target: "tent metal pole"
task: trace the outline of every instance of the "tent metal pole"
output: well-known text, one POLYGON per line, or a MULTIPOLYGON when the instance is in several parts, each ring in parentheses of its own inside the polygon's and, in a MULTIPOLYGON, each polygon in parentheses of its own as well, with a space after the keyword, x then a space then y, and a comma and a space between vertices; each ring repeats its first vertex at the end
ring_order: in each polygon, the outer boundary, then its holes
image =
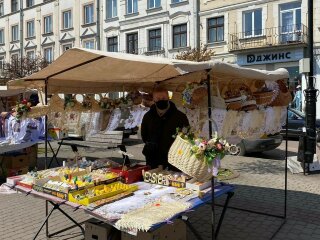
MULTIPOLYGON (((46 113, 45 118, 45 169, 47 169, 48 150, 48 116, 46 113)), ((45 105, 49 104, 48 103, 48 78, 46 78, 45 81, 45 105)))
MULTIPOLYGON (((208 102, 208 112, 209 130, 209 138, 210 140, 212 136, 212 132, 211 115, 212 115, 211 108, 211 89, 210 80, 211 82, 210 70, 207 70, 207 84, 208 102)), ((211 205, 212 219, 212 238, 210 239, 214 240, 216 239, 215 234, 215 217, 214 198, 214 177, 212 177, 211 180, 211 193, 212 201, 211 205)))
MULTIPOLYGON (((286 111, 286 130, 285 134, 286 138, 285 151, 285 191, 284 208, 284 220, 286 220, 287 214, 287 188, 288 184, 287 177, 288 157, 288 129, 289 111, 289 106, 287 106, 286 111)), ((287 79, 287 83, 289 83, 289 79, 287 79)))

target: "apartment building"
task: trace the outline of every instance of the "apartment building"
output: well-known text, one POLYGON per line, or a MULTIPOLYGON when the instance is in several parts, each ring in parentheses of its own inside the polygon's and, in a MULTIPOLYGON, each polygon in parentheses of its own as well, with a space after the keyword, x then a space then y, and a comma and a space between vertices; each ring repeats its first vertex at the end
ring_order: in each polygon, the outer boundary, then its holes
POLYGON ((45 57, 48 61, 52 61, 58 57, 66 50, 73 47, 79 47, 136 54, 154 55, 166 57, 173 57, 176 53, 196 46, 197 26, 197 6, 195 0, 66 0, 0 0, 0 62, 9 61, 13 58, 24 56, 32 57, 38 55, 45 57))
POLYGON ((69 0, 65 1, 35 0, 0 0, 0 61, 10 61, 11 58, 17 58, 21 56, 27 56, 32 57, 37 55, 41 55, 51 62, 68 49, 75 46, 80 47, 96 48, 97 21, 96 20, 96 2, 92 0, 69 0))
POLYGON ((171 58, 175 56, 179 51, 183 51, 197 46, 198 39, 197 30, 198 25, 197 20, 197 16, 198 8, 196 0, 126 0, 107 0, 104 15, 103 29, 104 41, 102 47, 108 51, 118 51, 137 54, 152 55, 162 56, 171 58))
MULTIPOLYGON (((293 92, 298 84, 302 84, 302 88, 306 89, 306 82, 303 75, 301 82, 299 74, 299 60, 307 56, 308 30, 307 21, 308 15, 307 8, 308 10, 307 0, 258 0, 254 1, 242 0, 227 1, 221 0, 203 0, 200 6, 200 42, 215 50, 215 54, 214 58, 252 68, 268 70, 274 70, 280 68, 285 68, 289 71, 290 77, 290 86, 293 92)), ((316 77, 320 80, 320 16, 318 13, 320 9, 320 1, 314 1, 314 35, 315 57, 314 62, 315 67, 314 72, 316 77)), ((320 90, 320 83, 318 80, 317 87, 320 90)), ((319 104, 318 115, 320 117, 320 106, 319 104)))

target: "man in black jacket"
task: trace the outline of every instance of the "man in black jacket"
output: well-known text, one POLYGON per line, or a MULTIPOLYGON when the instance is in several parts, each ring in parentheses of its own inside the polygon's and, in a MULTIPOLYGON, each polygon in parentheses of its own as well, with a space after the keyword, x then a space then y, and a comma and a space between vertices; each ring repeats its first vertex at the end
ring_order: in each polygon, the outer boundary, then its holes
POLYGON ((142 140, 144 141, 145 145, 142 153, 145 155, 147 165, 151 166, 151 168, 156 168, 161 164, 163 168, 176 169, 168 163, 168 153, 171 146, 174 141, 174 136, 177 128, 181 128, 189 126, 188 120, 185 114, 178 110, 173 102, 169 101, 168 91, 161 87, 155 87, 153 94, 153 100, 155 104, 152 105, 150 109, 145 115, 142 122, 141 129, 142 140))

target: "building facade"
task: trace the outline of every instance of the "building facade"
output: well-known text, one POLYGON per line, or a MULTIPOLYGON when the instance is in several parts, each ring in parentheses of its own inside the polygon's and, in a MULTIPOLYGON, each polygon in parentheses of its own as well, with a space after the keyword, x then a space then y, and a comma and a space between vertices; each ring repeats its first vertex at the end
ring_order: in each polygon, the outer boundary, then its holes
POLYGON ((43 56, 50 62, 57 58, 66 50, 73 47, 82 47, 92 49, 150 55, 159 55, 165 57, 173 57, 176 53, 196 46, 197 38, 197 1, 189 0, 149 0, 143 1, 137 0, 18 0, 0 0, 0 63, 22 56, 32 57, 38 55, 43 56))
POLYGON ((8 61, 12 58, 23 56, 33 57, 37 55, 44 56, 50 63, 68 49, 72 47, 90 47, 95 48, 97 28, 95 1, 89 0, 49 1, 41 0, 0 0, 0 61, 8 61))
POLYGON ((147 0, 143 1, 139 0, 119 0, 107 0, 104 14, 103 29, 104 40, 102 46, 108 51, 116 51, 139 54, 163 56, 171 58, 175 56, 179 51, 183 51, 197 46, 197 22, 198 12, 196 0, 183 1, 179 0, 147 0))
MULTIPOLYGON (((290 75, 289 86, 294 94, 298 85, 302 85, 302 89, 306 89, 306 83, 304 75, 299 75, 299 60, 307 56, 308 30, 307 22, 308 16, 308 0, 303 0, 299 1, 293 0, 263 0, 253 1, 243 0, 225 1, 203 0, 200 5, 200 42, 214 50, 215 54, 214 58, 231 63, 236 63, 242 66, 259 69, 268 70, 274 70, 280 68, 286 68, 290 75)), ((320 38, 320 16, 318 13, 320 9, 320 1, 314 1, 314 48, 315 46, 314 70, 315 76, 320 80, 320 60, 319 56, 320 38)), ((318 108, 317 114, 320 118, 320 104, 318 108)), ((320 83, 318 82, 316 87, 320 90, 320 83)))

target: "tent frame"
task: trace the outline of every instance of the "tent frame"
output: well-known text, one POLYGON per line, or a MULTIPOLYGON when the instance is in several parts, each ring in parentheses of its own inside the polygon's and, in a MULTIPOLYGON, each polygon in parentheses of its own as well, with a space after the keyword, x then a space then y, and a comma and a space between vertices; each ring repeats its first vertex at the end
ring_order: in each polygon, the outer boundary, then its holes
MULTIPOLYGON (((239 208, 231 206, 227 206, 227 207, 223 209, 222 216, 223 216, 227 208, 256 214, 266 216, 283 219, 280 225, 272 236, 271 239, 275 237, 284 225, 286 223, 287 211, 287 170, 288 148, 288 108, 287 106, 286 129, 286 134, 285 157, 285 170, 284 168, 285 175, 284 204, 283 215, 276 215, 263 212, 255 211, 248 209, 239 208)), ((217 206, 224 207, 224 205, 219 204, 215 204, 214 197, 214 190, 211 193, 212 200, 211 204, 211 208, 212 222, 211 220, 212 228, 212 240, 216 240, 218 235, 223 217, 220 219, 217 230, 215 230, 215 205, 217 206)), ((210 70, 207 70, 207 77, 206 84, 207 82, 208 100, 208 107, 209 129, 209 139, 212 135, 212 125, 210 121, 212 115, 211 108, 212 110, 211 99, 211 81, 210 70)), ((46 114, 45 119, 45 168, 47 168, 48 150, 48 117, 46 114)), ((45 104, 48 105, 48 79, 53 76, 57 74, 62 73, 60 72, 50 76, 46 78, 45 83, 45 104)), ((211 178, 211 189, 214 189, 214 178, 211 178)), ((88 63, 94 60, 91 60, 87 62, 80 65, 83 65, 88 63)), ((71 68, 63 70, 62 72, 67 71, 71 68)), ((229 195, 226 201, 229 202, 229 195)), ((77 66, 79 65, 71 67, 74 68, 79 67, 77 66)))
MULTIPOLYGON (((288 109, 287 107, 286 132, 286 138, 285 161, 285 187, 284 192, 285 190, 284 203, 284 215, 275 215, 251 210, 228 206, 228 208, 252 213, 272 217, 279 218, 283 220, 280 226, 277 230, 273 235, 272 238, 279 232, 286 221, 287 213, 287 169, 288 147, 288 109)), ((103 56, 99 56, 95 58, 87 61, 86 61, 74 66, 70 67, 48 76, 45 79, 45 84, 44 88, 45 96, 45 104, 48 105, 48 82, 51 77, 87 64, 93 62, 105 57, 103 56)), ((209 128, 209 135, 210 139, 212 135, 212 126, 210 121, 212 116, 211 115, 211 111, 212 107, 211 102, 211 89, 210 82, 211 80, 210 69, 206 69, 207 78, 206 80, 208 88, 208 106, 209 128)), ((48 150, 48 117, 46 114, 45 119, 45 168, 47 168, 48 150)), ((212 217, 212 239, 216 239, 215 226, 215 215, 214 190, 212 192, 212 201, 211 205, 212 217)), ((214 179, 212 177, 211 184, 211 188, 214 189, 214 179)), ((222 205, 216 204, 218 207, 222 205)), ((219 229, 217 229, 218 234, 219 229)))

